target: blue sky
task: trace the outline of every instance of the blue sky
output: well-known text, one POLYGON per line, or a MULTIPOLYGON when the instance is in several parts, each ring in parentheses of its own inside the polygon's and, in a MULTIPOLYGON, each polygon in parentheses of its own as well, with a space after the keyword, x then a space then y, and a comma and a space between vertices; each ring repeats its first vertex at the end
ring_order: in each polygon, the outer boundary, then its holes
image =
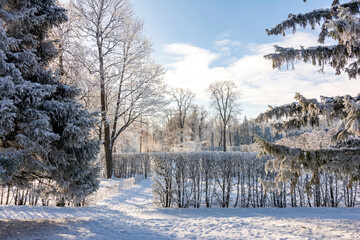
POLYGON ((262 43, 268 43, 278 38, 274 37, 268 37, 264 30, 273 26, 287 18, 289 13, 294 13, 305 12, 331 4, 330 0, 311 0, 306 4, 301 0, 193 0, 131 0, 135 9, 136 15, 145 21, 145 28, 148 36, 153 42, 156 49, 160 52, 163 45, 178 42, 187 43, 207 49, 213 48, 213 42, 229 36, 234 39, 241 42, 262 43))
POLYGON ((274 44, 289 47, 309 46, 318 45, 316 39, 316 32, 301 29, 294 35, 290 32, 286 37, 280 36, 267 36, 265 30, 274 26, 287 18, 289 13, 303 13, 332 5, 332 0, 310 0, 306 3, 300 0, 137 0, 130 0, 134 7, 135 13, 139 18, 144 20, 146 36, 152 41, 154 48, 154 57, 165 67, 166 71, 164 78, 169 87, 177 87, 188 88, 196 94, 196 103, 209 108, 209 94, 206 89, 211 82, 222 80, 230 80, 236 83, 241 93, 242 112, 241 119, 245 116, 252 118, 266 110, 268 105, 275 106, 292 102, 296 91, 310 98, 317 98, 321 95, 330 96, 347 94, 356 95, 360 88, 359 81, 348 80, 346 75, 336 76, 331 68, 326 68, 326 74, 317 73, 318 68, 308 64, 298 63, 294 71, 288 70, 279 71, 271 69, 271 61, 264 60, 263 55, 272 52, 274 44))

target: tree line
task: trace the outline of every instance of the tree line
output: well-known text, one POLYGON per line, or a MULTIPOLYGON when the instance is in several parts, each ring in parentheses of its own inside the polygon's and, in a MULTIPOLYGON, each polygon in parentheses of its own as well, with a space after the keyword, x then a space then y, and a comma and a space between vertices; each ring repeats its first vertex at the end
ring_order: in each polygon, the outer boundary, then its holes
MULTIPOLYGON (((337 199, 343 202, 347 195, 346 205, 354 205, 353 197, 359 184, 360 148, 360 96, 322 97, 321 101, 306 98, 299 93, 295 95, 296 102, 273 108, 250 123, 245 117, 242 124, 237 121, 240 111, 239 98, 240 94, 233 81, 210 82, 208 91, 212 104, 213 113, 193 104, 194 94, 185 89, 171 89, 169 95, 172 103, 163 116, 166 120, 164 125, 154 123, 154 113, 159 113, 170 102, 165 97, 165 88, 162 77, 164 70, 151 56, 152 48, 143 31, 143 22, 136 17, 129 0, 75 0, 65 9, 58 6, 55 0, 41 0, 23 1, 0 1, 0 170, 1 202, 8 204, 12 198, 16 204, 32 203, 53 198, 58 206, 83 204, 86 197, 97 189, 101 165, 97 158, 101 145, 105 158, 105 177, 110 178, 114 173, 113 153, 133 149, 140 152, 159 151, 230 150, 230 146, 252 143, 255 139, 262 149, 262 153, 276 157, 268 162, 266 168, 279 172, 272 181, 262 182, 267 188, 278 189, 284 188, 284 192, 295 194, 296 184, 303 184, 306 190, 316 186, 317 205, 321 205, 329 199, 336 205, 337 199), (290 145, 272 143, 287 132, 308 127, 319 127, 324 119, 329 123, 338 124, 337 131, 331 136, 336 141, 333 146, 306 149, 304 144, 295 148, 290 145), (120 134, 127 147, 119 146, 120 134), (348 189, 332 186, 347 183, 348 189), (272 123, 273 128, 263 127, 263 123, 272 123)), ((301 27, 320 25, 319 43, 324 44, 328 38, 336 41, 337 45, 295 49, 276 46, 275 53, 264 56, 273 61, 273 67, 280 68, 285 64, 293 65, 298 60, 319 65, 321 72, 328 63, 335 68, 337 75, 344 71, 353 79, 359 75, 359 0, 340 4, 335 0, 331 7, 303 14, 289 15, 288 19, 266 32, 270 35, 285 34, 286 30, 301 27)), ((192 176, 196 186, 190 192, 198 196, 180 194, 181 207, 192 201, 197 205, 200 198, 201 179, 197 174, 184 171, 181 178, 192 176)), ((230 181, 223 184, 226 194, 218 198, 227 204, 230 181)), ((306 204, 306 197, 298 193, 294 204, 306 204)), ((138 170, 134 170, 115 173, 124 177, 138 170)), ((167 205, 174 202, 174 196, 166 195, 167 205)), ((196 168, 200 166, 195 160, 187 162, 196 168)), ((170 162, 164 160, 165 167, 170 162)), ((180 183, 187 186, 185 180, 180 183)), ((178 186, 171 181, 171 186, 178 186)), ((143 166, 143 171, 149 167, 143 166)), ((310 194, 307 199, 314 197, 310 194)))
POLYGON ((253 208, 266 207, 337 207, 342 206, 353 207, 358 206, 359 184, 348 185, 352 176, 336 174, 324 171, 320 173, 319 182, 315 184, 311 183, 312 173, 303 172, 296 183, 286 182, 278 183, 275 189, 270 187, 265 183, 276 181, 277 174, 269 169, 267 165, 272 164, 272 159, 268 157, 258 158, 257 153, 247 152, 177 152, 173 153, 159 152, 160 153, 122 154, 115 156, 115 172, 123 177, 132 177, 136 174, 147 174, 152 173, 154 182, 153 186, 154 202, 163 207, 195 208, 204 207, 220 207, 224 208, 233 207, 253 208))

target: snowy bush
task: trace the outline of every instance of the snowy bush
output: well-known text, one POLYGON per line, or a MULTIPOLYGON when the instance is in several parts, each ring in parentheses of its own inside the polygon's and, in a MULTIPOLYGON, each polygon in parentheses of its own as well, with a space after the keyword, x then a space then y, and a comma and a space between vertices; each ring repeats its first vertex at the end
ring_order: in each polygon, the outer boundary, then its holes
POLYGON ((296 206, 334 207, 341 206, 354 207, 358 201, 357 196, 358 185, 348 186, 349 176, 341 176, 322 172, 319 177, 320 183, 314 186, 308 186, 312 176, 309 172, 301 174, 295 185, 288 183, 278 183, 277 188, 267 188, 266 182, 274 182, 277 175, 270 171, 266 173, 265 168, 267 164, 271 163, 269 157, 258 158, 256 153, 234 152, 181 152, 179 153, 148 153, 152 161, 154 178, 153 188, 155 204, 165 207, 176 206, 180 208, 192 207, 197 208, 201 206, 238 207, 277 207, 296 206))
POLYGON ((235 206, 247 207, 251 206, 256 207, 263 207, 266 205, 263 188, 258 181, 264 174, 264 166, 265 160, 256 158, 257 153, 230 152, 190 152, 186 153, 155 153, 150 155, 153 162, 154 180, 154 202, 165 207, 170 207, 174 205, 178 207, 188 207, 192 206, 197 208, 204 204, 208 207, 212 206, 214 202, 221 207, 229 207, 231 203, 235 206))
POLYGON ((149 154, 143 153, 133 154, 135 153, 127 153, 125 154, 117 154, 113 155, 113 164, 114 176, 118 178, 128 178, 133 177, 137 174, 143 174, 146 179, 150 171, 150 159, 149 154))

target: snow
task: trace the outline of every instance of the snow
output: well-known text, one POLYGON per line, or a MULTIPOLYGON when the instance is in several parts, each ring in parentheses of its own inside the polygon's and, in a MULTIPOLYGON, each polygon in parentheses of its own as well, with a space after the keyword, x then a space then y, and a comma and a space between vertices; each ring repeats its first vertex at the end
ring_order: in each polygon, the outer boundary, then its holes
POLYGON ((92 194, 89 198, 90 198, 90 203, 94 204, 103 200, 107 198, 113 197, 121 191, 129 189, 144 179, 144 175, 135 175, 137 176, 131 178, 125 179, 114 178, 108 179, 101 179, 99 186, 99 188, 96 193, 92 194))
POLYGON ((270 208, 248 209, 233 208, 225 209, 216 208, 182 209, 175 208, 167 209, 157 207, 152 204, 151 178, 144 180, 130 188, 137 180, 119 180, 112 179, 101 182, 101 193, 107 188, 112 188, 114 192, 122 190, 112 196, 101 200, 95 206, 74 208, 70 207, 61 208, 55 207, 25 206, 0 206, 0 235, 2 239, 252 239, 256 238, 269 239, 356 239, 360 236, 360 208, 297 208, 275 209, 270 208))

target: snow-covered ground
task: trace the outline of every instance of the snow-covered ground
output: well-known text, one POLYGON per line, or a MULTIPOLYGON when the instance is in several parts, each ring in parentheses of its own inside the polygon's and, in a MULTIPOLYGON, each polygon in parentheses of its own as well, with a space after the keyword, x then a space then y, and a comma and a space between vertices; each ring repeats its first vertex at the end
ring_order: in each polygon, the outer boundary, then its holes
MULTIPOLYGON (((128 189, 123 190, 110 198, 104 199, 92 207, 67 208, 18 206, 0 206, 0 239, 252 239, 256 238, 267 239, 360 239, 360 208, 297 208, 275 209, 223 209, 215 208, 209 209, 205 208, 195 209, 162 209, 152 205, 151 179, 147 179, 128 189)), ((109 187, 113 184, 109 182, 102 185, 109 187)))

